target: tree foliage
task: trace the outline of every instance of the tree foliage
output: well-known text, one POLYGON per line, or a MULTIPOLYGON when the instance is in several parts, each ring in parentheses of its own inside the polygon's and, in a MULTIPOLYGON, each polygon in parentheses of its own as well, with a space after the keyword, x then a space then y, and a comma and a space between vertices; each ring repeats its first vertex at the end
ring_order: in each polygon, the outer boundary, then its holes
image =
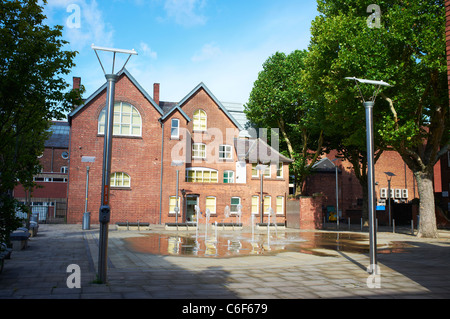
MULTIPOLYGON (((324 99, 330 122, 325 133, 326 139, 335 134, 340 126, 333 125, 340 117, 343 135, 341 139, 343 143, 357 146, 360 154, 364 154, 366 148, 363 144, 364 117, 360 95, 353 83, 346 81, 345 77, 356 77, 387 82, 393 86, 382 90, 374 108, 375 142, 376 148, 380 150, 389 148, 397 151, 414 174, 417 180, 421 205, 420 209, 421 219, 419 234, 423 236, 432 237, 436 236, 433 190, 429 182, 432 178, 433 168, 439 157, 447 151, 449 142, 449 110, 445 40, 445 8, 444 1, 397 0, 377 1, 382 13, 379 27, 374 27, 368 23, 371 19, 367 9, 373 1, 361 0, 318 0, 318 15, 312 24, 312 36, 307 63, 308 73, 306 77, 315 98, 324 99)), ((373 86, 362 86, 362 93, 367 98, 373 94, 373 86)))
POLYGON ((303 85, 303 78, 305 70, 305 59, 307 55, 306 51, 297 50, 287 55, 278 51, 264 63, 263 68, 254 84, 249 100, 245 107, 245 113, 250 121, 260 128, 278 128, 280 132, 280 150, 289 155, 294 162, 291 166, 291 170, 296 179, 296 195, 301 192, 303 182, 308 175, 312 165, 322 151, 322 130, 317 123, 321 118, 321 107, 316 102, 308 98, 308 93, 303 85))
POLYGON ((9 232, 17 227, 17 221, 14 216, 18 204, 12 197, 12 191, 19 181, 27 189, 33 189, 33 175, 40 171, 38 157, 43 151, 45 141, 48 137, 48 128, 52 119, 60 119, 64 117, 64 113, 74 105, 80 103, 80 91, 74 91, 66 92, 69 86, 62 76, 68 74, 74 65, 75 52, 62 50, 65 44, 69 43, 61 38, 63 26, 48 27, 44 22, 43 7, 33 0, 16 0, 12 1, 2 1, 0 5, 0 174, 0 242, 8 240, 9 232))

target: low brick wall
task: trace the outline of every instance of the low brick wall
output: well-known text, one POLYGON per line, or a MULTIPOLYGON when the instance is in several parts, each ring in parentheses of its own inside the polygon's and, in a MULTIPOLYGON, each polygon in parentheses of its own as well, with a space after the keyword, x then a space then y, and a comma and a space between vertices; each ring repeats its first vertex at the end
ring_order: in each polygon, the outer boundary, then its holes
POLYGON ((308 230, 323 229, 323 197, 319 196, 315 197, 308 196, 304 196, 296 200, 290 198, 287 202, 287 221, 287 228, 294 228, 304 230, 308 230))

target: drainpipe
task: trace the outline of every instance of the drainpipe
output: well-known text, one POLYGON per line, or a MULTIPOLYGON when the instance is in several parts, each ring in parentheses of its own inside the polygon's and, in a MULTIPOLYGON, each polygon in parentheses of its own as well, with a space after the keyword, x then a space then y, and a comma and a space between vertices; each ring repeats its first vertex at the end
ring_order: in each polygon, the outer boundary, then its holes
POLYGON ((162 194, 163 174, 163 167, 164 147, 164 123, 163 123, 160 118, 159 121, 161 124, 162 130, 161 149, 161 162, 160 181, 160 198, 159 217, 159 224, 163 223, 162 222, 162 194))

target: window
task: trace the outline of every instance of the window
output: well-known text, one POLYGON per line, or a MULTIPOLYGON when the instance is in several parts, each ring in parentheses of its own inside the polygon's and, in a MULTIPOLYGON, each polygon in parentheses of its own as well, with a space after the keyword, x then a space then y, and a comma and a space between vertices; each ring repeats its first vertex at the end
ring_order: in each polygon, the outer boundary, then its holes
POLYGON ((186 171, 186 182, 211 183, 218 183, 218 171, 216 170, 205 168, 201 168, 195 167, 197 168, 188 168, 186 171))
POLYGON ((67 174, 68 172, 68 167, 66 166, 62 166, 60 170, 61 173, 67 174))
POLYGON ((64 159, 68 159, 69 157, 69 153, 67 151, 63 151, 65 152, 62 152, 61 157, 64 159))
POLYGON ((283 214, 284 212, 284 197, 282 196, 277 196, 276 201, 276 214, 283 214))
POLYGON ((230 212, 233 213, 237 213, 238 211, 238 204, 239 206, 241 202, 241 198, 239 197, 232 197, 231 199, 230 212))
MULTIPOLYGON (((141 116, 138 111, 135 107, 128 103, 122 102, 117 102, 114 106, 114 120, 113 135, 118 136, 141 136, 142 124, 141 116)), ((104 134, 105 132, 106 110, 106 106, 100 113, 98 123, 98 134, 104 134)))
POLYGON ((201 143, 193 143, 192 150, 192 154, 193 158, 197 158, 202 159, 206 158, 206 145, 201 143))
POLYGON ((278 162, 277 167, 277 178, 283 178, 283 164, 282 162, 278 162))
MULTIPOLYGON (((252 178, 259 177, 259 170, 256 168, 258 164, 256 163, 252 163, 252 178)), ((271 176, 271 172, 270 165, 267 165, 266 169, 264 171, 264 178, 270 178, 271 176)))
POLYGON ((121 172, 116 172, 112 174, 111 173, 110 186, 113 187, 125 187, 129 188, 130 186, 130 177, 128 174, 121 172))
POLYGON ((193 123, 193 130, 196 131, 206 131, 207 129, 207 119, 206 112, 202 110, 198 110, 194 112, 193 123))
POLYGON ((171 138, 176 139, 180 138, 179 137, 179 119, 172 119, 171 124, 171 138))
POLYGON ((206 209, 209 209, 211 215, 212 214, 216 214, 216 197, 211 196, 207 196, 209 197, 206 197, 206 209))
POLYGON ((219 159, 225 160, 230 159, 232 159, 232 146, 230 145, 220 145, 219 148, 219 159))
POLYGON ((271 206, 271 196, 264 196, 264 213, 267 214, 268 214, 268 210, 271 206))
POLYGON ((227 183, 234 183, 234 171, 225 171, 224 174, 224 181, 222 182, 227 183))
POLYGON ((252 202, 251 213, 254 214, 258 214, 259 212, 259 196, 252 196, 252 202))
POLYGON ((271 165, 269 164, 264 171, 264 178, 270 178, 271 176, 271 165))
POLYGON ((256 169, 257 163, 252 163, 252 177, 258 177, 259 175, 259 171, 256 169))
MULTIPOLYGON (((169 213, 171 214, 175 214, 176 200, 176 196, 170 196, 169 199, 169 213)), ((178 200, 178 206, 180 209, 178 213, 179 215, 181 211, 180 205, 180 201, 181 197, 179 195, 178 200)))

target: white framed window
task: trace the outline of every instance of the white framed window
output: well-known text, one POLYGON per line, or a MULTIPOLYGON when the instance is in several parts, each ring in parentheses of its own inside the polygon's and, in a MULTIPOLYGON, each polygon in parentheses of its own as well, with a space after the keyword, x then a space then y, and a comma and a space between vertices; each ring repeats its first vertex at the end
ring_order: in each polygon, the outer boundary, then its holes
POLYGON ((192 148, 192 157, 194 158, 201 159, 205 159, 206 157, 206 145, 202 143, 193 143, 192 148))
POLYGON ((216 214, 216 197, 212 196, 207 196, 206 199, 206 209, 209 209, 211 215, 212 214, 216 214))
POLYGON ((256 166, 259 164, 255 163, 252 163, 252 177, 259 177, 259 172, 256 168, 256 166))
POLYGON ((114 172, 116 173, 112 173, 110 179, 110 186, 113 187, 124 187, 129 188, 130 186, 130 176, 127 174, 123 172, 114 172))
POLYGON ((270 178, 271 176, 271 166, 270 164, 268 165, 267 166, 264 171, 264 178, 270 178))
POLYGON ((259 196, 252 196, 252 202, 251 213, 254 214, 258 214, 259 212, 259 200, 260 202, 259 196))
POLYGON ((242 204, 241 203, 241 198, 239 197, 232 197, 231 199, 230 212, 233 213, 237 213, 238 211, 238 205, 242 204))
POLYGON ((219 145, 219 159, 224 160, 231 160, 232 158, 232 146, 230 145, 219 145))
POLYGON ((178 139, 179 137, 179 119, 172 119, 171 122, 171 138, 174 139, 178 139))
MULTIPOLYGON (((176 196, 170 196, 169 199, 169 214, 175 214, 176 200, 176 196)), ((180 202, 181 198, 179 195, 178 200, 178 207, 180 210, 179 209, 178 215, 180 215, 181 211, 181 209, 180 202)))
POLYGON ((264 196, 264 214, 268 214, 268 210, 271 206, 271 196, 264 196))
POLYGON ((198 167, 192 167, 186 169, 186 182, 210 183, 218 183, 218 171, 213 169, 198 167))
POLYGON ((279 178, 283 178, 283 164, 282 162, 278 162, 277 165, 277 172, 276 177, 279 178))
POLYGON ((67 174, 68 172, 68 167, 66 166, 62 166, 60 170, 61 173, 67 174))
POLYGON ((193 121, 193 130, 196 131, 206 131, 207 129, 207 116, 205 111, 200 109, 194 112, 193 121))
POLYGON ((284 197, 282 196, 277 196, 276 199, 276 214, 284 214, 284 197))
POLYGON ((67 151, 63 151, 65 152, 62 152, 61 157, 64 159, 68 159, 69 157, 69 153, 67 151))
MULTIPOLYGON (((118 102, 114 104, 113 135, 118 136, 142 136, 142 121, 141 116, 137 109, 129 103, 123 102, 118 102)), ((98 134, 104 134, 105 132, 106 110, 106 106, 100 113, 98 121, 98 134)))
POLYGON ((224 171, 223 182, 226 183, 234 183, 234 171, 224 171))

